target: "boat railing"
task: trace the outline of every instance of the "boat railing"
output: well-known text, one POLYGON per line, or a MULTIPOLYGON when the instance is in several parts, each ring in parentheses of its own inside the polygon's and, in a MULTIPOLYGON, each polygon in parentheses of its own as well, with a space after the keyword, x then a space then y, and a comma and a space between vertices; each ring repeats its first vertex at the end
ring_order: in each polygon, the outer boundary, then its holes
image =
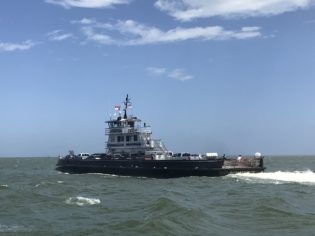
POLYGON ((116 133, 114 134, 130 133, 134 133, 136 129, 132 128, 128 128, 128 127, 126 128, 106 128, 105 130, 105 134, 107 135, 112 134, 116 133))
POLYGON ((138 132, 143 133, 152 133, 151 127, 141 127, 137 129, 138 132))
POLYGON ((260 166, 260 159, 256 158, 242 158, 241 160, 233 159, 226 159, 224 162, 224 166, 229 167, 237 168, 241 168, 246 167, 255 168, 260 166))
POLYGON ((142 133, 151 134, 152 132, 150 127, 142 127, 138 128, 127 127, 123 128, 107 128, 105 129, 105 133, 106 135, 113 134, 119 134, 136 133, 142 133))
POLYGON ((152 139, 149 144, 149 146, 155 150, 155 151, 164 152, 162 153, 167 153, 167 150, 165 146, 161 140, 159 139, 152 139))

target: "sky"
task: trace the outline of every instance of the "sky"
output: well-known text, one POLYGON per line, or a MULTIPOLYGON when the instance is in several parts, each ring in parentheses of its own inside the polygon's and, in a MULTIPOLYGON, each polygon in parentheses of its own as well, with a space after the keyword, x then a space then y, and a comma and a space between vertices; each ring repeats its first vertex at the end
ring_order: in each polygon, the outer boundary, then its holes
POLYGON ((258 151, 265 155, 314 155, 315 149, 315 0, 125 0, 1 0, 0 5, 0 157, 29 156, 51 156, 64 155, 70 150, 77 152, 104 152, 106 139, 105 135, 106 121, 114 111, 114 106, 121 103, 128 93, 134 106, 129 112, 151 126, 154 138, 162 139, 168 149, 175 152, 189 152, 194 153, 217 152, 221 155, 252 154, 258 151))

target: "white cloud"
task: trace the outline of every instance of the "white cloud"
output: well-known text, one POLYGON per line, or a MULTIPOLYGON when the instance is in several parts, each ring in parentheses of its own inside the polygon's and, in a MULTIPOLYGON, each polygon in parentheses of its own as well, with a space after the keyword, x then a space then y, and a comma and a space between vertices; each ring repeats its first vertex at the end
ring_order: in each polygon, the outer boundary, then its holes
POLYGON ((124 45, 124 46, 166 43, 189 40, 217 40, 240 39, 247 39, 261 36, 260 27, 244 27, 240 30, 227 30, 220 26, 197 27, 187 28, 183 28, 179 27, 165 31, 155 27, 145 25, 132 20, 120 21, 113 24, 111 23, 102 23, 86 19, 75 22, 82 25, 82 31, 87 38, 87 40, 94 41, 102 44, 111 45, 124 45))
POLYGON ((184 81, 193 79, 194 77, 191 75, 186 74, 186 72, 182 69, 175 69, 169 73, 168 76, 169 77, 177 80, 184 81))
POLYGON ((132 0, 45 0, 46 3, 55 4, 55 5, 59 5, 67 9, 71 8, 71 7, 90 8, 106 8, 114 6, 112 5, 123 4, 127 4, 132 0))
POLYGON ((71 21, 71 23, 76 24, 85 24, 83 25, 95 24, 96 22, 96 20, 95 19, 83 18, 81 20, 77 21, 71 21))
POLYGON ((167 70, 166 68, 160 67, 148 67, 147 70, 149 73, 155 76, 166 76, 173 79, 181 81, 185 81, 190 80, 194 78, 193 76, 186 73, 184 69, 180 68, 178 68, 171 70, 167 70))
POLYGON ((294 11, 300 9, 305 9, 311 7, 315 4, 315 0, 210 0, 157 0, 154 5, 159 9, 166 12, 178 20, 185 21, 189 21, 196 18, 201 18, 218 16, 225 17, 243 17, 264 16, 277 15, 286 12, 294 11))
POLYGON ((21 43, 10 43, 0 42, 0 52, 3 51, 10 51, 23 50, 27 50, 31 48, 36 44, 30 40, 27 40, 21 43))
POLYGON ((166 72, 166 68, 156 67, 148 67, 147 70, 150 74, 160 76, 165 74, 166 72))
POLYGON ((63 33, 63 31, 61 30, 54 30, 56 31, 49 32, 47 35, 50 40, 55 41, 61 41, 72 37, 74 36, 70 33, 63 33))
POLYGON ((103 33, 98 33, 92 28, 94 27, 83 27, 82 30, 83 34, 85 35, 87 40, 96 42, 100 44, 106 45, 110 45, 117 44, 117 41, 115 41, 109 36, 103 33))

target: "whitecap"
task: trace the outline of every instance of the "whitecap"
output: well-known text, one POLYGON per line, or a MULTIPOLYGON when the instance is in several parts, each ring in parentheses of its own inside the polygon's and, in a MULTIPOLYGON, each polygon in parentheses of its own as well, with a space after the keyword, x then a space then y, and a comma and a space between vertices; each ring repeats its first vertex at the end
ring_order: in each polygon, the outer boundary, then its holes
POLYGON ((63 181, 49 182, 43 181, 39 183, 34 186, 36 188, 40 187, 40 186, 55 185, 56 183, 61 184, 59 183, 63 183, 63 181))
POLYGON ((8 185, 6 184, 2 184, 4 185, 0 185, 0 189, 4 188, 3 189, 9 188, 8 187, 8 185))
POLYGON ((270 181, 275 184, 288 183, 297 183, 311 185, 315 185, 315 173, 310 170, 305 170, 307 171, 296 171, 290 172, 280 171, 272 172, 250 173, 239 173, 231 175, 231 177, 239 179, 242 179, 251 182, 266 182, 266 181, 270 183, 270 181))
POLYGON ((24 227, 25 226, 13 225, 6 225, 0 224, 0 233, 9 233, 26 232, 30 232, 30 230, 24 227))
POLYGON ((96 205, 101 203, 100 199, 94 198, 89 198, 78 196, 76 197, 71 197, 66 200, 65 203, 71 205, 85 206, 88 205, 96 205))
POLYGON ((130 178, 133 176, 123 175, 108 174, 104 173, 87 173, 90 175, 96 175, 101 176, 105 178, 130 178))
POLYGON ((0 224, 0 232, 16 232, 18 228, 19 227, 15 225, 13 226, 9 226, 0 224))
POLYGON ((59 174, 65 175, 63 174, 68 175, 71 173, 58 171, 58 175, 59 174))

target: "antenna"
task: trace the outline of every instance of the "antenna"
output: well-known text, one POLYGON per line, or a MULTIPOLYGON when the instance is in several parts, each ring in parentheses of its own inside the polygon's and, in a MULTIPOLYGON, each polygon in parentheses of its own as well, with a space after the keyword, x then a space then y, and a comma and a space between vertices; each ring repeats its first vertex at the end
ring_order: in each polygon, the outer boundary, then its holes
POLYGON ((124 104, 125 105, 124 112, 124 119, 127 119, 127 112, 128 106, 130 102, 130 100, 128 96, 128 94, 127 94, 124 104))

